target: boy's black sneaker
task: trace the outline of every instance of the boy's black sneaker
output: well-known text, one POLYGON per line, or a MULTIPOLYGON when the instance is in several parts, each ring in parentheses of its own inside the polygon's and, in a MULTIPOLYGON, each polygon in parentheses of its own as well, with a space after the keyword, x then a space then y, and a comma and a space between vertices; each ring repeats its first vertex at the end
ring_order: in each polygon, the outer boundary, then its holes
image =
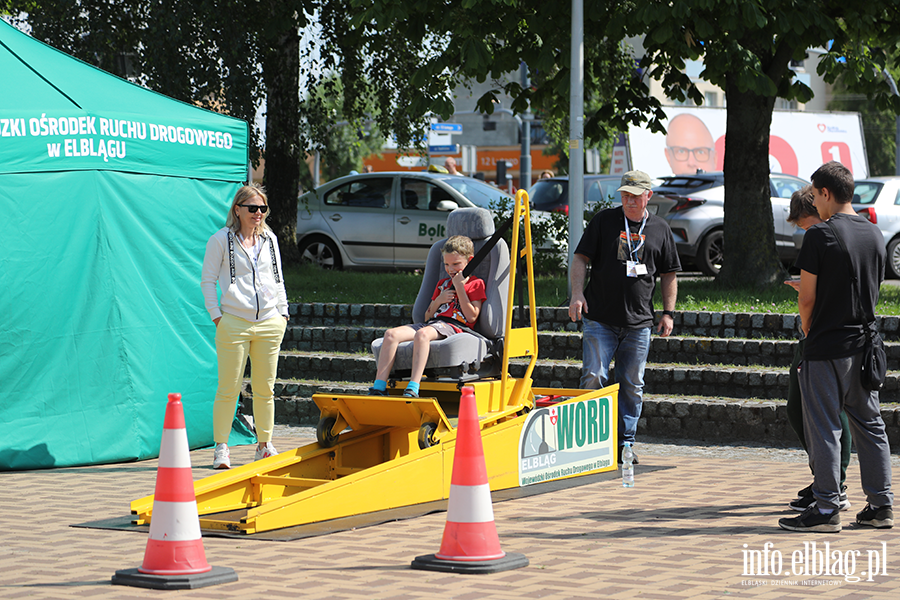
POLYGON ((860 525, 869 526, 876 528, 893 528, 893 514, 891 505, 881 506, 876 509, 867 504, 865 508, 857 514, 856 522, 860 525))
POLYGON ((370 387, 368 390, 368 395, 373 396, 387 396, 386 390, 382 390, 374 388, 375 387, 370 387))
MULTIPOLYGON (((815 504, 815 499, 812 493, 812 484, 798 492, 798 497, 789 503, 789 507, 793 510, 800 512, 805 511, 811 505, 815 504)), ((839 502, 840 504, 839 511, 846 511, 852 506, 846 493, 847 487, 842 485, 839 502)))
POLYGON ((418 398, 419 394, 412 390, 408 388, 404 390, 403 396, 408 397, 418 398))
POLYGON ((803 513, 796 517, 779 519, 778 523, 781 528, 792 531, 805 531, 825 533, 839 532, 842 528, 841 524, 839 511, 835 511, 827 515, 821 513, 816 505, 812 504, 803 513))

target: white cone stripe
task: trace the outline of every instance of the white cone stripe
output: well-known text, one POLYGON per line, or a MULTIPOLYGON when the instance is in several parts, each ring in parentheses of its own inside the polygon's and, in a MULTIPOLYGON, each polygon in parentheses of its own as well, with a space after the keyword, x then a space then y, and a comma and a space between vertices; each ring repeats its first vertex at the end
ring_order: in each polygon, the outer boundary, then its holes
POLYGON ((191 468, 189 448, 186 429, 182 428, 180 429, 163 429, 160 451, 159 463, 159 467, 172 468, 191 468))
POLYGON ((196 502, 168 502, 156 500, 153 505, 149 535, 151 539, 163 541, 184 541, 201 539, 201 533, 196 502))
POLYGON ((490 522, 494 520, 492 508, 492 502, 489 483, 475 486, 463 486, 451 484, 447 521, 458 523, 475 523, 490 522))

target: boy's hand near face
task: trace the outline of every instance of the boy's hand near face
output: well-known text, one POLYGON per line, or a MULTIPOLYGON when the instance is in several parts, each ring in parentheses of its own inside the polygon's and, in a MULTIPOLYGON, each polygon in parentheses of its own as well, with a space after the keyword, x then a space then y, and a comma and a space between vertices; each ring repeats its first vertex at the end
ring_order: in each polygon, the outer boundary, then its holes
POLYGON ((457 294, 454 288, 447 288, 442 291, 436 298, 433 302, 438 306, 441 306, 450 302, 456 298, 457 294))
POLYGON ((465 284, 469 277, 464 277, 462 271, 460 271, 451 276, 451 281, 455 289, 460 293, 464 293, 465 284))

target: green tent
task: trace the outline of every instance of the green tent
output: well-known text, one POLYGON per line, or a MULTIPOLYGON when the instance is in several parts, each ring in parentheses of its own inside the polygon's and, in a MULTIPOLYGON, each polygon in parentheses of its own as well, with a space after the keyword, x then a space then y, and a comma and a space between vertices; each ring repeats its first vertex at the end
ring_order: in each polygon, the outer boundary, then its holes
MULTIPOLYGON (((181 392, 190 443, 193 448, 212 444, 212 406, 216 385, 214 327, 203 304, 199 282, 206 241, 223 224, 232 196, 248 175, 248 123, 167 98, 96 69, 27 36, 0 19, 0 72, 5 83, 0 98, 0 210, 9 225, 0 279, 0 470, 93 464, 152 458, 158 454, 168 392, 181 392)), ((233 432, 231 443, 248 443, 250 437, 233 432)))

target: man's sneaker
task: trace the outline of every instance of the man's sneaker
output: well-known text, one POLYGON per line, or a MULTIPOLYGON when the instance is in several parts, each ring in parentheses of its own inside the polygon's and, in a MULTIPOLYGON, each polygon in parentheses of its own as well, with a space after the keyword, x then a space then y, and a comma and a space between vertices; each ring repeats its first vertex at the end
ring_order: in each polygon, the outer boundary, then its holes
POLYGON ((274 447, 271 442, 266 442, 261 449, 258 445, 255 454, 255 459, 256 461, 273 456, 277 455, 278 453, 274 447))
MULTIPOLYGON (((815 503, 815 499, 812 493, 812 484, 798 492, 798 498, 789 503, 789 507, 794 511, 802 512, 815 503)), ((843 511, 848 510, 852 505, 849 500, 846 492, 847 487, 842 485, 839 500, 840 505, 838 510, 843 511)))
POLYGON ((215 446, 214 454, 213 469, 230 469, 230 454, 226 443, 220 443, 215 446))
POLYGON ((408 388, 404 390, 403 396, 408 397, 418 398, 419 397, 418 393, 408 388))
POLYGON ((865 508, 857 514, 856 521, 859 525, 870 526, 876 528, 893 528, 893 514, 891 505, 881 506, 876 509, 867 504, 865 508))
POLYGON ((370 387, 368 390, 368 395, 373 396, 387 396, 387 394, 386 390, 382 390, 374 388, 375 387, 370 387))
POLYGON ((821 513, 816 505, 812 504, 803 513, 796 517, 779 519, 778 523, 781 528, 792 531, 804 531, 828 533, 831 532, 838 532, 842 530, 839 511, 835 511, 827 515, 821 513))
POLYGON ((798 499, 799 498, 812 497, 813 495, 812 488, 813 484, 812 483, 797 492, 798 499))

